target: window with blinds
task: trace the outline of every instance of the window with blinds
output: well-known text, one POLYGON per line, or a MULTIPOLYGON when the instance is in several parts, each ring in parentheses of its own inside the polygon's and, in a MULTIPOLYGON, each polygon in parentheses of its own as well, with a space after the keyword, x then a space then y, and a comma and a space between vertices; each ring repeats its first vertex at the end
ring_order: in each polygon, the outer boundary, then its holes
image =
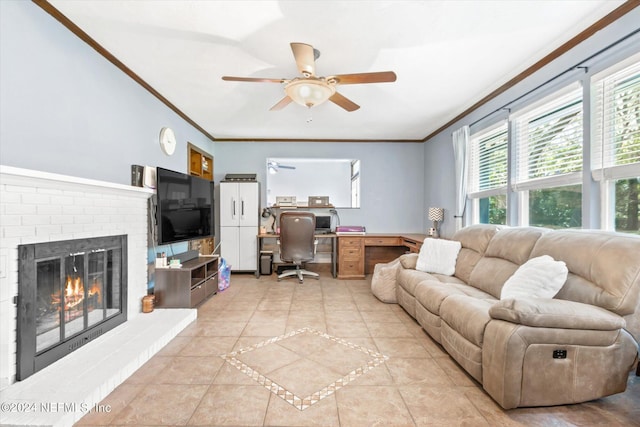
POLYGON ((514 190, 526 190, 546 188, 552 186, 565 185, 580 182, 582 168, 583 124, 582 89, 576 85, 567 92, 549 97, 536 107, 525 113, 515 116, 516 134, 516 170, 514 186, 514 190))
POLYGON ((640 176, 640 58, 636 57, 631 65, 625 64, 624 68, 613 71, 607 71, 599 76, 595 76, 592 85, 594 96, 593 112, 595 121, 592 145, 592 169, 594 179, 598 180, 619 179, 640 176))
POLYGON ((503 123, 492 129, 479 133, 471 137, 470 154, 470 163, 468 191, 473 198, 474 194, 482 193, 486 195, 497 192, 489 190, 503 190, 500 192, 506 192, 508 168, 508 130, 507 123, 503 123))

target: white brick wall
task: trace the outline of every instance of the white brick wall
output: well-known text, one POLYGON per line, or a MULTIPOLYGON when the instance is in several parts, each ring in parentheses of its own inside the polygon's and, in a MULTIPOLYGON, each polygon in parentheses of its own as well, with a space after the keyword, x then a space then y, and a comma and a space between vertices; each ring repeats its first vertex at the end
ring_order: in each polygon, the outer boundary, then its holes
POLYGON ((17 247, 21 244, 125 234, 128 236, 128 318, 132 319, 141 312, 141 300, 147 291, 147 200, 153 194, 151 190, 128 186, 21 169, 4 166, 0 166, 0 389, 4 389, 15 381, 16 363, 16 307, 13 300, 18 290, 18 264, 17 247))

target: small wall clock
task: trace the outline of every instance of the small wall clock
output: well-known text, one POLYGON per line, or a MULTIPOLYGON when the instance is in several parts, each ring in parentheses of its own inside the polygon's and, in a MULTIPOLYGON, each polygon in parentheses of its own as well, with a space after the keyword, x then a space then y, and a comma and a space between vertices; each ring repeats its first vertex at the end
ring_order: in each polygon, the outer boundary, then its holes
POLYGON ((177 143, 176 140, 175 135, 172 129, 167 127, 163 127, 160 132, 159 139, 160 145, 163 152, 167 155, 171 156, 175 151, 177 143))

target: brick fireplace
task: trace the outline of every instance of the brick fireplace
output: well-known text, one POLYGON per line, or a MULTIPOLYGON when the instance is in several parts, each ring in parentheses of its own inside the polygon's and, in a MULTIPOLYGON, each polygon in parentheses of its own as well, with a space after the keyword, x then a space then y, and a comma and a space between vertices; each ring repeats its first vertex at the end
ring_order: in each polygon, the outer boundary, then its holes
MULTIPOLYGON (((5 388, 16 381, 17 369, 18 264, 19 246, 60 241, 86 241, 107 236, 126 236, 126 246, 124 264, 127 269, 121 273, 129 280, 126 295, 117 298, 125 304, 122 310, 125 319, 134 319, 141 311, 141 300, 147 291, 147 199, 153 194, 152 190, 123 185, 9 167, 0 165, 0 360, 0 389, 5 388)), ((82 256, 76 255, 77 269, 86 265, 82 256)), ((69 312, 67 321, 78 314, 69 312)), ((73 255, 67 261, 73 269, 73 255)))
POLYGON ((17 336, 17 380, 23 380, 126 321, 127 283, 126 267, 127 235, 120 235, 19 245, 17 336))
POLYGON ((148 200, 154 191, 136 187, 21 169, 0 165, 0 401, 16 408, 26 404, 37 411, 0 411, 0 425, 71 426, 88 412, 82 408, 92 408, 166 345, 198 316, 195 309, 158 309, 142 315, 142 297, 147 294, 148 200), (60 287, 67 287, 67 272, 70 276, 69 305, 59 298, 52 282, 45 281, 43 285, 54 305, 41 320, 50 322, 41 331, 61 337, 80 324, 81 313, 85 325, 112 318, 118 303, 126 320, 112 329, 89 331, 86 341, 81 333, 73 334, 66 346, 75 350, 23 380, 17 381, 17 329, 19 281, 19 248, 41 243, 45 249, 52 242, 87 242, 95 239, 100 241, 99 247, 87 247, 59 255, 60 268, 56 262, 42 264, 42 273, 52 270, 59 275, 60 287), (117 252, 110 243, 99 239, 126 236, 126 252, 123 259, 121 276, 126 276, 127 289, 122 296, 111 285, 116 278, 113 268, 117 260, 117 252), (69 312, 57 317, 64 325, 60 329, 56 323, 57 303, 67 307, 69 312), (58 402, 62 410, 49 410, 49 402, 58 402), (87 292, 75 291, 86 285, 92 288, 87 292), (98 300, 99 292, 105 300, 98 300))

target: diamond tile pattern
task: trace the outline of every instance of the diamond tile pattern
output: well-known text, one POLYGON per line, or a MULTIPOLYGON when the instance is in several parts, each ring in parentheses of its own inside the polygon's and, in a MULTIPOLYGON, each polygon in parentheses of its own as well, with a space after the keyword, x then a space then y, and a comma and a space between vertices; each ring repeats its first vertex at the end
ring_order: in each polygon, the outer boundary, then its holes
MULTIPOLYGON (((386 361, 388 357, 378 352, 311 328, 305 327, 286 334, 263 341, 253 345, 221 356, 225 360, 279 397, 299 410, 303 410, 331 395, 338 390, 386 361), (302 353, 309 345, 316 350, 309 353, 305 360, 312 364, 319 364, 320 371, 310 378, 318 379, 327 376, 340 375, 336 380, 308 395, 304 396, 295 383, 290 381, 298 377, 305 376, 309 377, 310 370, 300 363, 284 380, 281 384, 277 383, 269 373, 274 371, 259 369, 251 365, 250 358, 246 357, 248 353, 261 351, 269 360, 287 363, 281 356, 279 343, 286 345, 286 341, 300 336, 313 338, 306 341, 304 346, 296 346, 302 353), (360 363, 361 355, 367 356, 365 363, 350 370, 348 361, 353 365, 360 363), (348 360, 347 364, 340 366, 335 366, 332 359, 340 359, 348 360), (330 344, 337 344, 330 347, 330 351, 327 355, 324 347, 330 344)), ((297 357, 297 363, 305 357, 297 357)))

